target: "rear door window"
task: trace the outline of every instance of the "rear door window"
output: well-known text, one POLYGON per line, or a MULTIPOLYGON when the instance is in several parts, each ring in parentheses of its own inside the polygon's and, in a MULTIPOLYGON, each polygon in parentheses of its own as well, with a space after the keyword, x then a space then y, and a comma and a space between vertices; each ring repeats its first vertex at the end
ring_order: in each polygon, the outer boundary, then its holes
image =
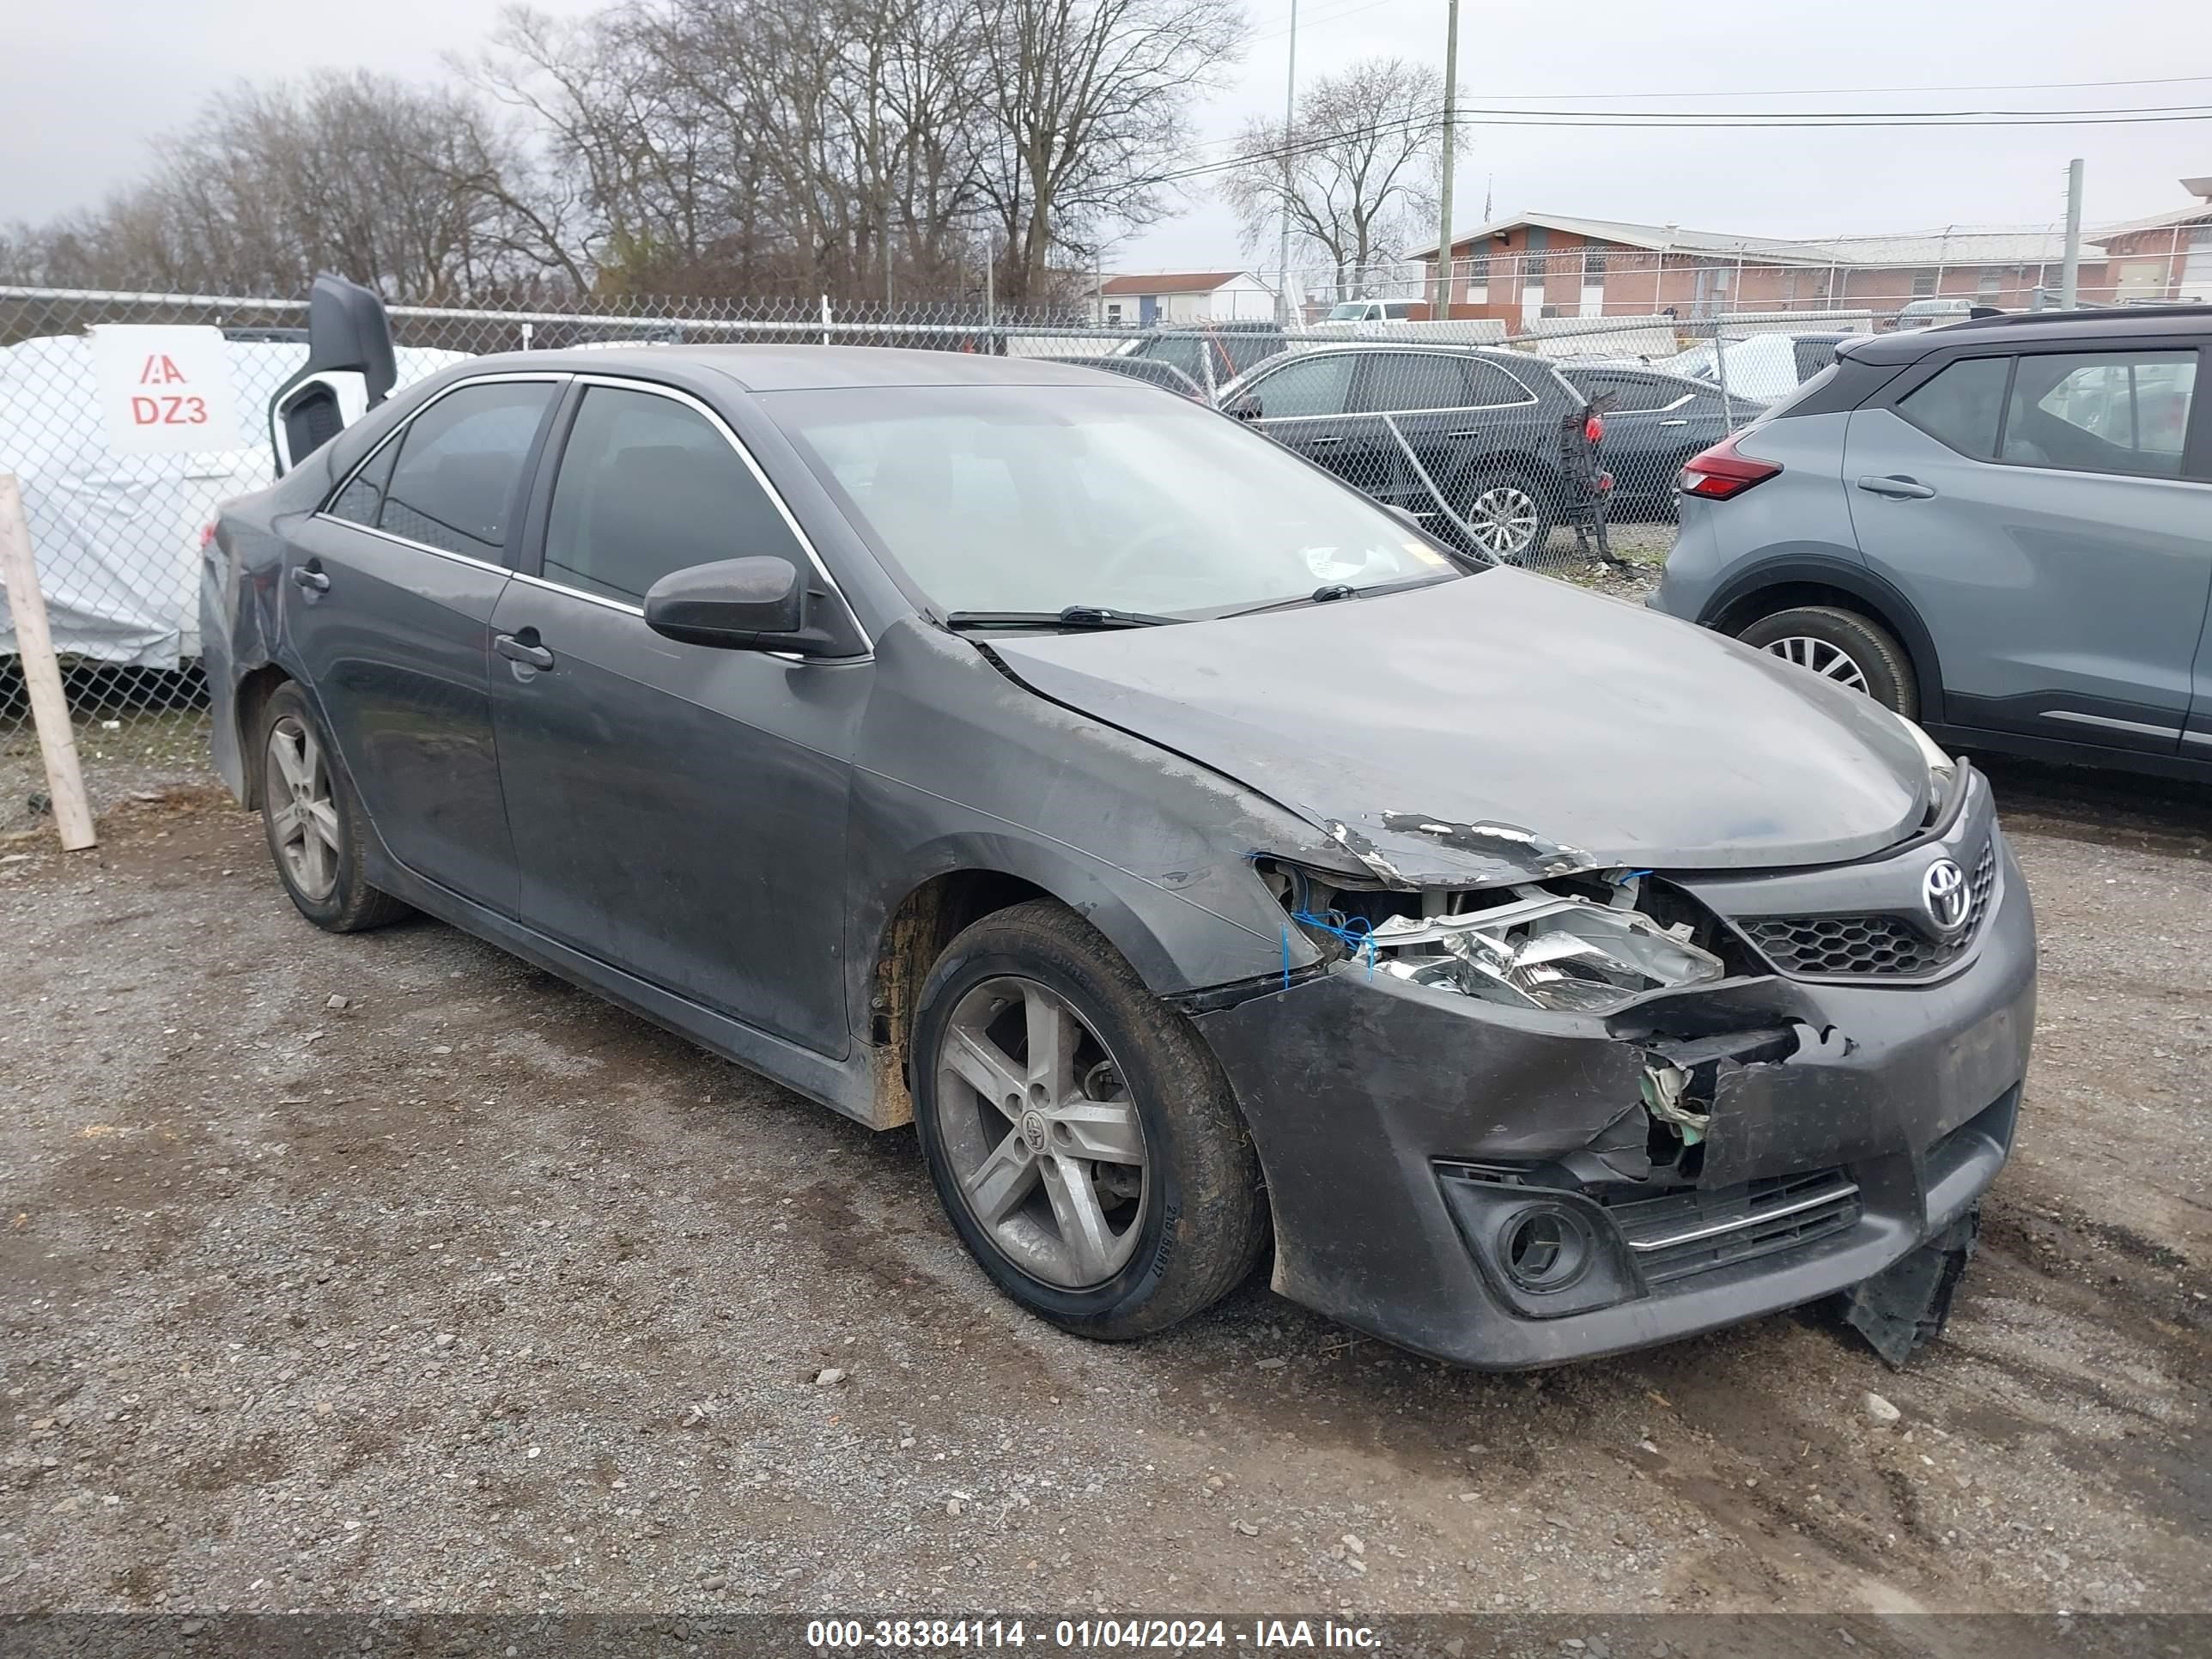
POLYGON ((1466 368, 1469 377, 1472 402, 1478 406, 1500 406, 1535 402, 1535 396, 1528 386, 1506 369, 1492 362, 1476 359, 1467 362, 1466 368))
POLYGON ((1601 396, 1610 395, 1615 398, 1614 410, 1617 413, 1650 412, 1671 408, 1695 395, 1695 388, 1680 383, 1626 374, 1589 374, 1575 377, 1571 382, 1589 399, 1594 402, 1601 396))
MULTIPOLYGON (((376 527, 424 545, 491 562, 500 562, 519 504, 523 471, 540 426, 559 389, 552 381, 515 381, 465 385, 441 398, 416 416, 399 441, 397 457, 377 508, 376 527)), ((340 501, 357 513, 368 504, 365 495, 347 503, 343 491, 340 501)))
POLYGON ((1472 400, 1462 361, 1442 354, 1379 353, 1368 355, 1359 408, 1367 412, 1416 410, 1467 407, 1472 400))
POLYGON ((2184 351, 2033 355, 2021 356, 2006 408, 2000 459, 2020 465, 2144 476, 2179 477, 2197 373, 2197 353, 2184 351))
POLYGON ((563 449, 546 527, 543 579, 634 605, 663 574, 701 564, 757 555, 781 556, 803 568, 807 556, 771 496, 718 428, 690 405, 655 393, 594 385, 585 392, 563 449))
POLYGON ((1898 402, 1898 414, 1950 448, 1977 459, 1988 460, 1996 457, 2000 422, 2012 361, 2006 357, 1967 359, 1952 363, 1898 402))

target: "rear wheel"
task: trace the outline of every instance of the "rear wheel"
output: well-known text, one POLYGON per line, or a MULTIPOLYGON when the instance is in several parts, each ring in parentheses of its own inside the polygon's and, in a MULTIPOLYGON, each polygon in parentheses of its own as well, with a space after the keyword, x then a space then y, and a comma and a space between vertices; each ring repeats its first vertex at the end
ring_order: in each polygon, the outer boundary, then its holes
POLYGON ((953 939, 926 982, 917 1009, 913 1053, 917 1133, 939 1196, 962 1242, 1000 1289, 1028 1309, 1082 1336, 1122 1340, 1160 1331, 1212 1304, 1248 1274, 1264 1243, 1266 1215, 1255 1155, 1224 1077, 1188 1021, 1158 1002, 1097 929, 1057 902, 1036 900, 986 917, 953 939))
POLYGON ((366 817, 341 762, 329 744, 313 706, 296 684, 287 682, 272 692, 264 708, 261 726, 261 808, 272 859, 285 890, 301 913, 325 930, 344 933, 385 925, 409 913, 407 905, 368 884, 362 873, 366 817))
POLYGON ((1535 564, 1545 547, 1558 515, 1553 488, 1548 482, 1527 471, 1516 468, 1482 473, 1474 479, 1460 515, 1468 523, 1465 538, 1474 549, 1503 564, 1535 564))
POLYGON ((1899 641, 1885 628, 1856 612, 1833 606, 1802 606, 1761 617, 1739 632, 1740 640, 1870 697, 1910 719, 1918 713, 1917 682, 1911 662, 1899 641))

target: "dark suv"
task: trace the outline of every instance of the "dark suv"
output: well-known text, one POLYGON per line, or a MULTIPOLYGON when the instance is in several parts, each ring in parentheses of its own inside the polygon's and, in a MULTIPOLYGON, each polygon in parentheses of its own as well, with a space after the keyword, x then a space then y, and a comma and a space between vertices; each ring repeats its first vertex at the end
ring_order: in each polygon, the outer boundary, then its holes
POLYGON ((1202 325, 1156 329, 1121 348, 1115 356, 1123 362, 1132 359, 1168 364, 1195 383, 1209 403, 1216 400, 1227 384, 1286 348, 1286 335, 1278 324, 1261 321, 1226 321, 1202 325))
POLYGON ((1753 425, 1691 461, 1680 479, 1680 532, 1654 605, 1724 631, 1870 695, 1951 743, 2185 775, 2212 775, 2212 412, 2197 392, 2212 332, 2212 306, 2007 315, 1856 340, 1840 348, 1838 362, 1753 425))
POLYGON ((1517 562, 1541 549, 1567 503, 1561 473, 1560 434, 1564 421, 1585 410, 1584 398, 1547 362, 1518 352, 1362 342, 1300 350, 1274 357, 1224 391, 1221 406, 1387 504, 1410 512, 1433 533, 1505 562, 1517 562))

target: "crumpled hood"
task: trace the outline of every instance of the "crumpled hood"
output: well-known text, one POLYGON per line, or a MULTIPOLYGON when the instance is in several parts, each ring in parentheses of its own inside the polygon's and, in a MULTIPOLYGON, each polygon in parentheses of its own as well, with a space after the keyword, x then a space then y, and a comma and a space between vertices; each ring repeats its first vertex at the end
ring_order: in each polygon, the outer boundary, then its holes
POLYGON ((1836 862, 1875 853, 1917 829, 1926 810, 1926 765, 1908 732, 1872 701, 1705 630, 1547 579, 1503 568, 1425 589, 1217 621, 1105 633, 994 636, 987 644, 1013 675, 1041 694, 1205 764, 1308 818, 1379 875, 1418 883, 1480 883, 1588 868, 1728 869, 1836 862))

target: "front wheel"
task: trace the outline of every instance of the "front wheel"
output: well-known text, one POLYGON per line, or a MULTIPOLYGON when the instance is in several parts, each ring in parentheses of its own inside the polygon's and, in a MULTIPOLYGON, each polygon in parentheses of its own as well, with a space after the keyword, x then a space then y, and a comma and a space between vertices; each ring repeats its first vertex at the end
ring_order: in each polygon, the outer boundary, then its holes
POLYGON ((925 983, 915 1019, 913 1076, 918 1136, 939 1198, 961 1241, 1002 1292, 1079 1335, 1124 1340, 1159 1332, 1210 1305, 1248 1275, 1266 1238, 1266 1213, 1256 1156, 1220 1069, 1188 1020, 1156 1000, 1096 928, 1055 901, 1032 901, 984 918, 953 939, 925 983))
POLYGON ((1886 629, 1856 612, 1834 606, 1802 606, 1763 617, 1739 632, 1740 640, 1870 697, 1892 710, 1913 719, 1918 713, 1917 683, 1911 662, 1899 641, 1886 629))

